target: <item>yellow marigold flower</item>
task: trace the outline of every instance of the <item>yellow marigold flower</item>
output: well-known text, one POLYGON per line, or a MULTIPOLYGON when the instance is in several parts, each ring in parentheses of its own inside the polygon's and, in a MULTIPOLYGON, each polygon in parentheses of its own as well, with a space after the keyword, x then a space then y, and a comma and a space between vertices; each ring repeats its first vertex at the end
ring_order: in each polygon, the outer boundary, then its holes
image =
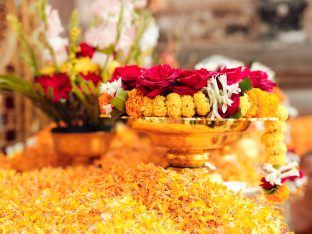
POLYGON ((287 126, 285 122, 279 121, 266 121, 265 120, 264 125, 267 131, 272 132, 276 131, 281 133, 285 133, 287 129, 287 126))
POLYGON ((116 68, 120 66, 120 63, 118 61, 114 60, 113 61, 109 63, 108 68, 109 74, 113 74, 113 72, 114 72, 116 68))
POLYGON ((193 97, 189 95, 184 95, 181 97, 182 105, 181 112, 182 116, 189 117, 191 117, 195 115, 195 105, 193 101, 193 97))
POLYGON ((144 102, 143 97, 144 99, 143 92, 137 89, 132 89, 128 94, 128 98, 125 104, 127 114, 131 117, 139 117, 143 116, 143 108, 144 102))
POLYGON ((181 116, 181 111, 182 105, 181 96, 178 94, 174 93, 170 93, 166 98, 167 114, 170 117, 177 118, 181 116))
POLYGON ((274 166, 282 166, 286 164, 286 155, 283 153, 281 154, 267 155, 266 158, 266 162, 272 164, 274 166))
POLYGON ((81 73, 86 75, 87 74, 90 72, 95 72, 99 71, 99 68, 97 64, 93 63, 89 57, 83 57, 75 60, 75 70, 77 73, 81 73))
POLYGON ((269 94, 270 100, 269 110, 268 117, 275 117, 277 109, 280 104, 280 101, 277 95, 272 93, 273 94, 269 94))
POLYGON ((258 106, 258 102, 257 97, 255 93, 255 89, 252 89, 246 92, 246 93, 248 97, 248 99, 251 105, 249 109, 245 115, 246 117, 251 118, 256 117, 257 113, 258 106))
POLYGON ((267 117, 268 117, 269 113, 270 99, 270 94, 267 92, 260 90, 262 89, 256 88, 254 89, 253 89, 257 98, 257 112, 256 117, 260 118, 267 117))
POLYGON ((265 194, 266 198, 271 201, 277 202, 279 203, 288 199, 289 195, 289 189, 287 185, 287 184, 282 185, 284 186, 278 186, 277 190, 272 194, 265 194))
POLYGON ((55 73, 55 67, 51 65, 49 66, 47 66, 41 69, 40 72, 42 75, 51 75, 55 73))
POLYGON ((280 119, 282 121, 286 121, 288 118, 288 112, 285 106, 279 105, 276 111, 276 117, 280 119))
POLYGON ((165 117, 167 113, 167 108, 165 102, 166 98, 164 96, 158 95, 153 99, 153 114, 158 117, 165 117))
POLYGON ((243 116, 244 118, 250 108, 251 107, 251 103, 249 101, 248 95, 243 95, 245 96, 241 96, 240 99, 240 106, 242 118, 243 116))
POLYGON ((281 142, 274 145, 270 146, 268 146, 266 148, 266 154, 269 155, 285 154, 287 151, 287 147, 285 143, 281 142))
POLYGON ((145 96, 143 100, 144 100, 143 111, 144 116, 153 116, 153 100, 145 96))
POLYGON ((261 138, 262 143, 267 146, 272 146, 280 143, 283 142, 284 138, 284 135, 280 133, 276 132, 266 132, 266 134, 265 132, 261 138))
POLYGON ((199 93, 194 94, 194 102, 196 107, 196 111, 198 115, 205 116, 207 115, 210 110, 210 107, 209 100, 202 91, 198 92, 199 93))

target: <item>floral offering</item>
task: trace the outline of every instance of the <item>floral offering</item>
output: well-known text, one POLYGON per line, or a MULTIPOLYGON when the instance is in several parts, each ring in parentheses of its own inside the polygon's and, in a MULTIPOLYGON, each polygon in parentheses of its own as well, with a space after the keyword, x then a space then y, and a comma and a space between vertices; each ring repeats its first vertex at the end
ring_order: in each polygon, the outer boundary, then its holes
POLYGON ((99 118, 99 109, 96 104, 100 89, 100 83, 110 79, 115 67, 132 63, 143 65, 150 65, 152 61, 153 50, 156 45, 158 37, 158 29, 152 16, 144 8, 147 2, 132 0, 116 0, 112 1, 100 0, 94 1, 91 6, 92 24, 83 31, 79 26, 79 16, 77 11, 73 11, 69 27, 69 37, 65 37, 65 31, 57 10, 48 5, 46 0, 37 0, 32 7, 37 11, 37 19, 36 26, 32 34, 28 35, 23 31, 22 24, 13 16, 8 16, 8 20, 17 33, 21 47, 20 55, 31 70, 34 77, 33 82, 10 75, 0 75, 0 89, 17 92, 27 97, 61 127, 84 127, 96 130, 103 128, 107 122, 99 118))
POLYGON ((261 139, 266 147, 266 163, 263 169, 265 176, 262 180, 262 188, 271 200, 279 201, 287 199, 288 193, 286 181, 300 176, 295 164, 287 164, 286 159, 287 148, 284 142, 283 126, 288 116, 286 108, 281 105, 279 98, 272 90, 278 85, 268 78, 268 74, 261 70, 252 70, 247 67, 227 68, 225 67, 212 71, 203 68, 198 70, 185 70, 176 68, 166 65, 157 65, 150 68, 142 68, 135 65, 116 68, 110 81, 101 85, 101 93, 99 100, 102 116, 112 116, 126 114, 132 118, 149 117, 164 117, 176 119, 186 117, 196 117, 209 118, 213 120, 232 118, 238 119, 243 118, 247 119, 254 118, 265 120, 267 131, 261 139), (273 198, 273 194, 279 199, 273 198))

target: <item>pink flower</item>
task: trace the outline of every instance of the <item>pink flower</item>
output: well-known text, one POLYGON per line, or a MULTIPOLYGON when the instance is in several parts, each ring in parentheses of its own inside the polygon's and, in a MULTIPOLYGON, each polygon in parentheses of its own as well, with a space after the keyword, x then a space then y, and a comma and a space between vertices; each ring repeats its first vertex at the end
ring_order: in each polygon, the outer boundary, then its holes
POLYGON ((172 86, 176 80, 181 74, 181 70, 172 68, 168 65, 157 65, 143 71, 139 77, 137 81, 137 88, 141 89, 146 96, 150 98, 153 98, 158 95, 166 95, 169 91, 170 86, 172 86))
POLYGON ((250 71, 249 73, 249 77, 251 81, 253 89, 254 88, 258 88, 264 91, 271 92, 272 92, 273 88, 276 87, 276 83, 268 79, 268 74, 265 72, 259 70, 257 71, 250 71))

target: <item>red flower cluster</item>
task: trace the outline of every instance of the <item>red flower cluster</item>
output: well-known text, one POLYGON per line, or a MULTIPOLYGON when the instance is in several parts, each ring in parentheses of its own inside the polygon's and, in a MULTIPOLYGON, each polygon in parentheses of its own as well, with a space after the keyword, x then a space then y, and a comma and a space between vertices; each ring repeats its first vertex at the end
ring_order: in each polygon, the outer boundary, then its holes
MULTIPOLYGON (((227 74, 227 81, 228 85, 241 82, 244 79, 249 77, 254 88, 259 88, 266 91, 271 91, 276 84, 268 79, 267 73, 260 71, 250 71, 250 69, 241 67, 228 69, 229 68, 223 68, 216 71, 209 71, 205 69, 195 70, 187 70, 175 69, 168 65, 157 65, 147 69, 141 68, 135 65, 128 66, 116 68, 113 74, 111 81, 121 78, 124 90, 130 90, 134 88, 137 88, 143 91, 144 95, 153 98, 158 95, 165 95, 171 92, 177 93, 181 95, 192 95, 194 94, 206 86, 209 79, 216 75, 227 74)), ((239 104, 239 95, 233 95, 234 106, 233 104, 227 114, 233 114, 237 111, 239 104)))
POLYGON ((66 74, 62 73, 58 74, 54 74, 50 76, 46 75, 40 76, 35 78, 35 83, 39 83, 42 87, 46 95, 48 95, 50 87, 52 89, 53 93, 53 102, 57 102, 62 99, 68 99, 70 93, 72 88, 71 83, 69 78, 66 74))

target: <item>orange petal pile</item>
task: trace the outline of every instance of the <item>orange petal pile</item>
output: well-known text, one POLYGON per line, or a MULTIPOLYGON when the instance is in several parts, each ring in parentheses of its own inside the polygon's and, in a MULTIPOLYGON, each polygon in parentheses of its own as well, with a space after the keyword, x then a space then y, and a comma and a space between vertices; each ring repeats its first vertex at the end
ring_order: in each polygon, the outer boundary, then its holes
POLYGON ((0 216, 1 230, 5 233, 16 232, 35 233, 75 233, 79 232, 88 233, 209 233, 286 233, 286 227, 279 212, 269 207, 264 207, 229 191, 223 186, 212 182, 207 174, 199 171, 185 170, 179 173, 149 164, 141 164, 135 167, 115 166, 108 168, 88 167, 48 168, 37 171, 18 173, 12 170, 0 170, 0 216))

